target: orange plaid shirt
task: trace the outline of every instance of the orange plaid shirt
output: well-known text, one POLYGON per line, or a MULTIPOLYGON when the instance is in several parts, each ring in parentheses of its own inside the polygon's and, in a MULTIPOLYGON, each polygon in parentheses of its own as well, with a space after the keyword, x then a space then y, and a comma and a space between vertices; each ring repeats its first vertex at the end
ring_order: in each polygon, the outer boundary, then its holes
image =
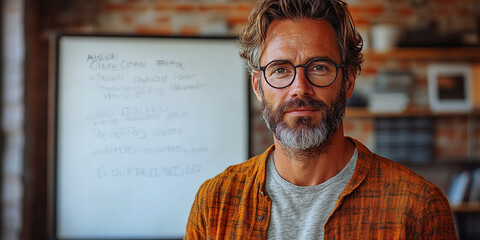
MULTIPOLYGON (((351 139, 356 145, 358 152, 358 158, 355 171, 350 181, 342 193, 338 198, 334 209, 324 226, 324 239, 456 239, 456 235, 452 215, 448 201, 438 188, 406 168, 394 162, 374 154, 358 141, 351 139)), ((266 160, 275 147, 273 145, 261 155, 254 157, 243 163, 229 167, 222 173, 204 183, 200 188, 194 201, 188 221, 185 239, 189 240, 198 239, 266 239, 270 216, 271 200, 265 190, 265 180, 266 160)))

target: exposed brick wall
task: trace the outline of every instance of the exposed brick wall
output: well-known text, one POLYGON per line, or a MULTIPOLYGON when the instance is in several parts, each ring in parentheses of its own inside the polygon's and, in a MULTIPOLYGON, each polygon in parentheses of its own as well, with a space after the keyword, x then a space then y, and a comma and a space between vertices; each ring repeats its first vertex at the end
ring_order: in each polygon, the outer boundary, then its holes
POLYGON ((439 160, 439 161, 446 160, 453 160, 464 161, 468 158, 472 158, 478 160, 480 157, 480 117, 476 116, 453 116, 451 117, 443 117, 438 119, 436 123, 435 142, 435 151, 439 160))
MULTIPOLYGON (((209 32, 208 30, 221 23, 227 27, 228 33, 235 33, 246 21, 251 10, 255 4, 256 0, 118 0, 87 0, 73 2, 65 6, 59 20, 67 23, 68 27, 78 27, 98 31, 116 32, 196 35, 209 32)), ((400 24, 404 27, 416 28, 431 21, 436 23, 440 31, 450 32, 473 31, 477 30, 478 18, 480 11, 480 3, 475 0, 347 0, 350 11, 358 26, 370 26, 374 24, 387 22, 400 24)))
POLYGON ((373 150, 375 145, 374 126, 374 118, 348 118, 348 117, 344 119, 344 129, 345 135, 355 138, 361 142, 370 149, 373 150))
POLYGON ((85 1, 78 1, 74 4, 65 7, 60 16, 60 20, 67 23, 65 27, 73 30, 114 33, 148 34, 171 35, 232 35, 237 32, 242 25, 246 23, 249 14, 255 3, 255 0, 223 0, 201 1, 187 0, 183 1, 161 0, 148 0, 126 1, 105 0, 101 1, 89 0, 85 1), (77 14, 80 12, 84 13, 81 15, 77 14))

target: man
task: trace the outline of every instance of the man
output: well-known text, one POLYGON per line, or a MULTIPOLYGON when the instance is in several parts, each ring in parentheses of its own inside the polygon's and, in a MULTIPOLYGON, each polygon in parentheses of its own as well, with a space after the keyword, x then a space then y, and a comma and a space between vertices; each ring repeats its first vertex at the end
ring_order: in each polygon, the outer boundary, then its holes
POLYGON ((344 137, 343 123, 346 101, 353 93, 356 75, 360 72, 362 40, 355 28, 345 3, 339 0, 264 0, 254 9, 244 30, 240 36, 241 55, 251 69, 253 90, 263 106, 263 117, 274 138, 274 145, 264 153, 238 165, 232 166, 216 177, 207 181, 200 187, 190 213, 185 239, 456 239, 449 203, 439 189, 411 171, 391 161, 374 154, 356 140, 344 137))

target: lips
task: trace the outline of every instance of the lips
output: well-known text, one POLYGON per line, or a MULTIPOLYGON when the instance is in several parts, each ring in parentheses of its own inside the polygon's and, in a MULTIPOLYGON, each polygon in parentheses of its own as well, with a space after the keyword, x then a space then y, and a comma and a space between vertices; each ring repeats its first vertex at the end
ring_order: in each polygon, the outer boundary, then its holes
POLYGON ((318 111, 320 109, 314 108, 292 108, 294 109, 289 109, 285 111, 285 113, 302 114, 306 114, 318 111))

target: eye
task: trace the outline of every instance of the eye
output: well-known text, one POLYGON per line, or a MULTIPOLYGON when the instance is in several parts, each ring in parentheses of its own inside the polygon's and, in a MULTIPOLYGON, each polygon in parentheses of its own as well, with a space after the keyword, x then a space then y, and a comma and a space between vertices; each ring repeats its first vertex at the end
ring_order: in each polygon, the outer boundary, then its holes
POLYGON ((283 74, 287 72, 288 71, 284 68, 280 67, 275 69, 271 72, 274 74, 283 74))
POLYGON ((308 69, 309 74, 322 75, 331 74, 335 72, 335 66, 331 63, 327 61, 316 61, 309 64, 308 69))
POLYGON ((283 62, 274 62, 267 66, 266 71, 267 75, 270 76, 282 77, 287 76, 293 73, 294 71, 293 66, 292 68, 291 64, 283 62))
POLYGON ((313 65, 310 69, 310 71, 323 72, 328 71, 329 69, 326 65, 320 64, 317 64, 313 65))
POLYGON ((316 70, 320 70, 318 71, 322 70, 324 70, 328 69, 324 66, 318 65, 313 68, 316 70))

